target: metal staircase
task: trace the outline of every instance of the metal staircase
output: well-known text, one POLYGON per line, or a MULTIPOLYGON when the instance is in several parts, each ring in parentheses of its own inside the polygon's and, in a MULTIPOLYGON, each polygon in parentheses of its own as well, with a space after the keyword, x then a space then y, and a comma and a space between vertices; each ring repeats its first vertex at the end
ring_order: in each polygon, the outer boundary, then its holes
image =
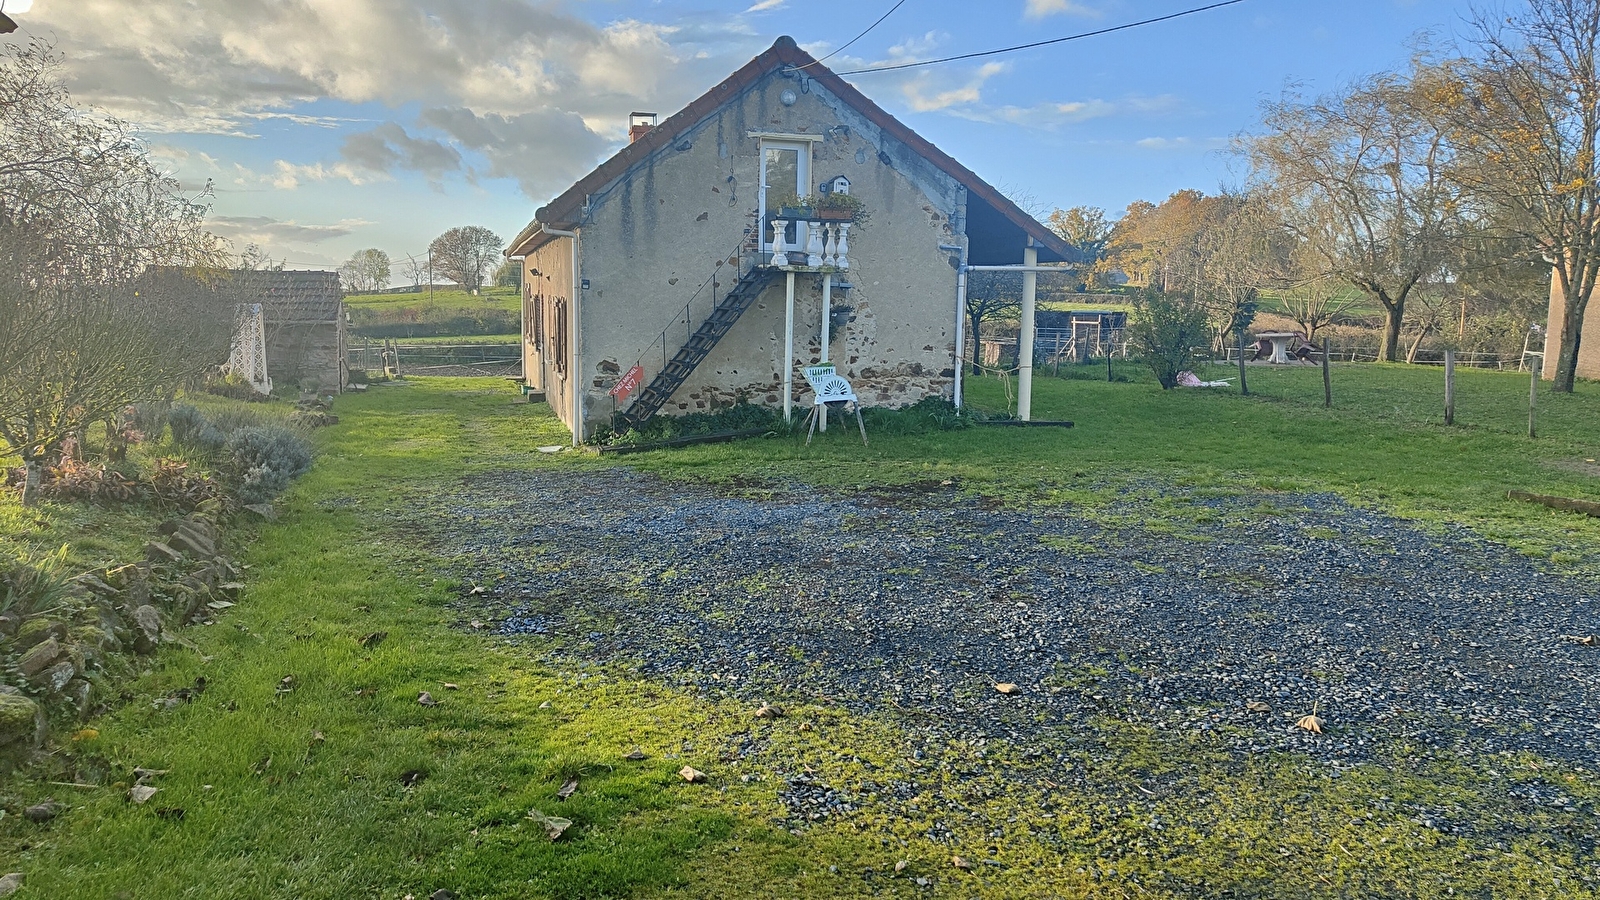
POLYGON ((717 345, 771 280, 777 270, 771 268, 755 267, 745 273, 722 300, 716 304, 707 318, 676 354, 635 397, 629 408, 617 416, 625 427, 641 427, 655 415, 717 345))

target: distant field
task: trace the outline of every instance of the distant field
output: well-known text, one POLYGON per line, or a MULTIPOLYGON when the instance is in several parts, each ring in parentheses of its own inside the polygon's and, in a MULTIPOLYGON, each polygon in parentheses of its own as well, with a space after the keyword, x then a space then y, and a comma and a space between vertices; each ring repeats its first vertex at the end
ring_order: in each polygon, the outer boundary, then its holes
POLYGON ((477 310, 487 308, 516 312, 520 306, 519 291, 515 288, 484 288, 479 296, 474 296, 463 290, 438 290, 420 293, 348 295, 344 299, 354 312, 358 310, 371 311, 397 310, 412 307, 460 308, 477 310))

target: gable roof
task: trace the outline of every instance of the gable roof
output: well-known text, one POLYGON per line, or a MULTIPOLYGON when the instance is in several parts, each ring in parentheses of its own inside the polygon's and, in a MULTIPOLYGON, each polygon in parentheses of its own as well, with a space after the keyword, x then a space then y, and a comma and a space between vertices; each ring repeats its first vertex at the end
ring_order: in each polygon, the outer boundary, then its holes
POLYGON ((968 189, 969 200, 978 198, 999 216, 1041 244, 1041 259, 1079 260, 1081 253, 981 178, 888 113, 803 50, 788 36, 782 36, 768 49, 687 106, 622 149, 535 213, 535 218, 505 249, 506 256, 523 255, 541 244, 542 225, 563 230, 579 222, 586 196, 596 193, 712 115, 717 109, 780 66, 805 67, 806 74, 891 136, 899 140, 968 189))

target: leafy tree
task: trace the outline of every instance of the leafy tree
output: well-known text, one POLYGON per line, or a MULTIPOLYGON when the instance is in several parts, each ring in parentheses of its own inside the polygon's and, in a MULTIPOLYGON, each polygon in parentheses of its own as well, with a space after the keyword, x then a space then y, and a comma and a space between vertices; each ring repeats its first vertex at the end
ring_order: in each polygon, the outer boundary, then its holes
POLYGON ((1532 241, 1552 268, 1554 280, 1567 298, 1563 319, 1548 326, 1560 334, 1560 354, 1555 362, 1553 389, 1572 391, 1584 319, 1600 270, 1600 77, 1600 0, 1529 0, 1524 10, 1507 18, 1481 11, 1473 19, 1475 59, 1456 63, 1451 82, 1441 87, 1435 99, 1450 121, 1458 157, 1449 174, 1492 212, 1496 225, 1532 241))
POLYGON ((508 259, 495 270, 494 282, 497 287, 508 287, 517 288, 521 286, 522 274, 521 264, 517 261, 508 259))
POLYGON ((440 272, 466 289, 475 292, 481 288, 486 272, 498 261, 503 242, 500 237, 490 230, 480 226, 463 226, 450 229, 433 240, 428 248, 432 264, 440 272))
POLYGON ((1435 100, 1442 83, 1441 71, 1418 64, 1409 75, 1382 74, 1313 101, 1291 94, 1265 105, 1264 132, 1242 139, 1241 151, 1248 157, 1260 188, 1273 198, 1284 223, 1300 238, 1318 264, 1312 276, 1347 281, 1377 302, 1385 312, 1382 358, 1396 361, 1408 297, 1421 282, 1439 276, 1461 225, 1462 202, 1457 184, 1447 177, 1451 156, 1448 131, 1435 100))
POLYGON ((350 293, 372 293, 387 287, 391 279, 391 263, 388 254, 376 248, 368 248, 355 253, 339 268, 339 276, 345 290, 350 293))
POLYGON ((1178 374, 1192 367, 1193 350, 1209 342, 1210 331, 1208 310, 1190 297, 1178 292, 1164 292, 1151 288, 1146 288, 1135 297, 1135 312, 1127 331, 1129 341, 1156 376, 1163 390, 1176 387, 1178 374))

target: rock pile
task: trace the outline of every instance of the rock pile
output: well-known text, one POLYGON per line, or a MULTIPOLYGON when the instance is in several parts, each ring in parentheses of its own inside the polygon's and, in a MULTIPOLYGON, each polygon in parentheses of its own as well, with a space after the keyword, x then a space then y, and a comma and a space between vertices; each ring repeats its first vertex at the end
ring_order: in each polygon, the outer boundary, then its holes
POLYGON ((239 569, 220 552, 220 535, 213 508, 165 521, 157 528, 158 536, 146 544, 144 561, 71 578, 67 599, 54 607, 36 610, 16 607, 0 613, 0 652, 10 664, 12 684, 0 684, 0 764, 15 765, 46 742, 50 718, 78 719, 95 711, 98 673, 130 671, 134 655, 153 654, 161 645, 181 641, 176 631, 184 625, 209 619, 216 611, 231 606, 241 586, 239 569))

